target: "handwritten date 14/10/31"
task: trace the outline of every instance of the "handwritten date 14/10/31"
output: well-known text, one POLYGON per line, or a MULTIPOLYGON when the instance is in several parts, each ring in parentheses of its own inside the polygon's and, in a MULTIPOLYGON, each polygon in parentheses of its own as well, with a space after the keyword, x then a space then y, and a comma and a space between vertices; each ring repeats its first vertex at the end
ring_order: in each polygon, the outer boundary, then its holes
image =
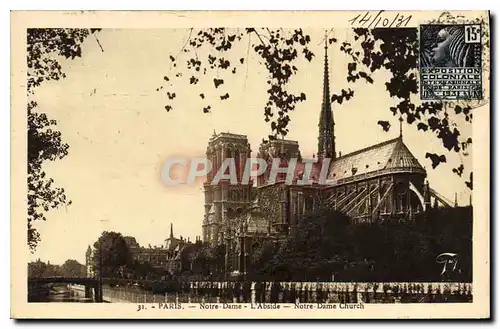
POLYGON ((382 27, 384 28, 403 27, 407 27, 413 16, 411 15, 406 16, 398 12, 385 13, 382 9, 375 14, 371 12, 365 12, 364 14, 360 14, 354 17, 348 21, 352 26, 370 28, 378 28, 382 27))

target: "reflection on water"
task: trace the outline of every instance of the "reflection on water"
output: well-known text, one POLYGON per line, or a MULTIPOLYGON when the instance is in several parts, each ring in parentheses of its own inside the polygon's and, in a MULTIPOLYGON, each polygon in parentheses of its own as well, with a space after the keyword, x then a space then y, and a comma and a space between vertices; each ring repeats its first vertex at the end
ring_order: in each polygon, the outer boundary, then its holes
POLYGON ((47 297, 49 297, 47 301, 50 302, 93 302, 93 299, 89 298, 85 298, 85 297, 80 295, 80 297, 75 291, 69 290, 65 290, 67 291, 61 292, 52 293, 47 297))
POLYGON ((48 284, 46 285, 37 287, 37 288, 29 292, 29 302, 71 302, 90 303, 94 302, 93 298, 85 298, 84 292, 80 291, 76 291, 71 289, 66 285, 60 285, 48 284))

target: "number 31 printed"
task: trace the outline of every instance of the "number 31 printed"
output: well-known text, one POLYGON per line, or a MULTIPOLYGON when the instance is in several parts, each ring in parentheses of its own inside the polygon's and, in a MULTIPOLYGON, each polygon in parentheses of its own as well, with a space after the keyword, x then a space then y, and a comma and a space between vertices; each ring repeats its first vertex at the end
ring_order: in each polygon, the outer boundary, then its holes
POLYGON ((481 41, 481 29, 480 25, 465 25, 465 43, 480 43, 481 41))

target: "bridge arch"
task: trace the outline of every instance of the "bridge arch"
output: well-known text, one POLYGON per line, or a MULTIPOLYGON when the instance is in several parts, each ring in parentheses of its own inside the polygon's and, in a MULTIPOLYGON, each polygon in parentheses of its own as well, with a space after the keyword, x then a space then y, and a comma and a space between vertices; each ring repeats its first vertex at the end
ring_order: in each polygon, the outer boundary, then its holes
POLYGON ((28 279, 28 288, 34 286, 38 284, 61 283, 84 285, 85 287, 85 297, 90 298, 91 290, 94 289, 95 297, 95 302, 103 302, 103 298, 102 285, 101 280, 95 278, 81 277, 32 277, 28 279))

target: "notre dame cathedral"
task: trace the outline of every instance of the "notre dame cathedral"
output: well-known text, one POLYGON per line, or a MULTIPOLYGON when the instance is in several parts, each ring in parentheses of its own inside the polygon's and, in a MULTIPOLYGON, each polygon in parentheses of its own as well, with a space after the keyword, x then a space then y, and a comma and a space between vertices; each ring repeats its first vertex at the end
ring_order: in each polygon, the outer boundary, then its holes
MULTIPOLYGON (((430 188, 426 180, 426 172, 403 142, 401 127, 399 137, 348 154, 338 155, 335 148, 334 121, 330 100, 327 47, 325 45, 325 53, 323 99, 319 122, 317 161, 327 158, 331 159, 327 176, 327 180, 334 182, 326 185, 318 182, 319 170, 311 169, 311 184, 285 184, 285 175, 279 174, 275 183, 267 184, 267 174, 259 176, 256 182, 251 181, 247 184, 231 185, 229 181, 222 180, 216 185, 210 185, 215 173, 208 174, 204 187, 205 201, 205 212, 203 222, 203 241, 215 245, 224 244, 226 248, 226 266, 235 277, 244 273, 252 249, 264 239, 280 239, 287 235, 288 229, 297 224, 303 214, 314 210, 320 204, 345 213, 351 217, 354 222, 369 221, 382 221, 390 217, 403 218, 410 221, 413 216, 431 206, 431 196, 445 206, 451 205, 436 192, 430 188)), ((251 155, 251 148, 245 135, 226 133, 214 134, 209 141, 206 153, 207 158, 212 161, 213 168, 219 168, 225 158, 235 158, 237 176, 240 182, 246 161, 251 155)), ((301 178, 304 166, 297 141, 281 139, 268 142, 260 145, 258 156, 270 163, 278 157, 285 165, 290 158, 299 158, 294 182, 301 178)))

